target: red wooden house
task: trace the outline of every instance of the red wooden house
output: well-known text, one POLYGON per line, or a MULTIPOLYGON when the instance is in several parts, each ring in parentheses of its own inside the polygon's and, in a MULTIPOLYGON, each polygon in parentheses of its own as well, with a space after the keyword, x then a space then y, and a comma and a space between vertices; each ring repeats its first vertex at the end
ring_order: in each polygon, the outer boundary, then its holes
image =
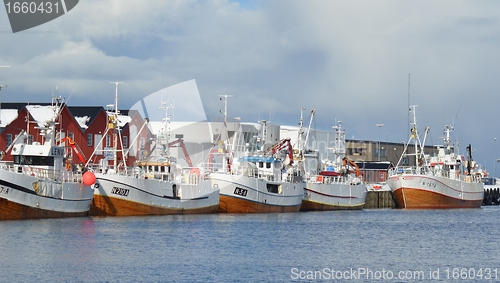
MULTIPOLYGON (((67 106, 63 103, 58 121, 56 143, 64 143, 67 147, 67 154, 75 164, 88 162, 92 164, 104 164, 113 165, 114 156, 109 154, 114 145, 114 129, 108 130, 109 118, 106 111, 103 107, 91 106, 83 107, 67 106)), ((50 103, 27 104, 23 103, 3 103, 1 112, 5 113, 9 109, 11 117, 0 122, 0 150, 6 153, 3 161, 12 161, 12 157, 7 151, 18 135, 24 131, 26 135, 22 137, 26 143, 38 142, 43 143, 38 123, 42 123, 45 118, 42 113, 48 111, 51 105, 50 103), (13 110, 17 110, 17 116, 13 116, 13 110)), ((144 120, 137 111, 130 111, 131 117, 127 116, 128 111, 122 111, 120 127, 121 142, 118 142, 118 150, 117 159, 121 161, 123 157, 121 153, 122 144, 126 151, 131 145, 131 139, 135 140, 137 145, 133 144, 127 160, 127 165, 131 166, 141 154, 141 152, 150 150, 147 141, 151 135, 147 127, 142 127, 144 120)))

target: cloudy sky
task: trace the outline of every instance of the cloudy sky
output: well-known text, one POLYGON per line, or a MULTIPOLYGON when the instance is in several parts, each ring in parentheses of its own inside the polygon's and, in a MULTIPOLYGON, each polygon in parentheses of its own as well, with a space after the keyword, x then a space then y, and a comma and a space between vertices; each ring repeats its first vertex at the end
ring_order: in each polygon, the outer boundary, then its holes
POLYGON ((278 124, 297 125, 301 108, 316 109, 314 125, 317 129, 330 130, 337 120, 342 120, 349 138, 399 142, 407 139, 408 103, 417 105, 417 117, 420 128, 430 126, 429 144, 440 144, 445 123, 455 126, 454 136, 460 143, 460 152, 465 153, 466 144, 472 143, 474 158, 492 172, 496 155, 500 155, 500 139, 497 151, 495 137, 500 138, 496 117, 500 98, 500 1, 386 1, 282 0, 260 1, 130 0, 84 0, 65 15, 43 25, 13 34, 5 10, 0 10, 0 65, 11 65, 0 69, 0 84, 9 84, 1 93, 2 102, 48 102, 57 85, 59 94, 69 98, 68 105, 105 105, 113 103, 115 87, 110 81, 123 81, 119 88, 121 109, 129 108, 140 99, 163 88, 195 78, 208 117, 217 116, 223 105, 219 100, 220 94, 230 94, 229 115, 250 122, 266 119, 278 124))

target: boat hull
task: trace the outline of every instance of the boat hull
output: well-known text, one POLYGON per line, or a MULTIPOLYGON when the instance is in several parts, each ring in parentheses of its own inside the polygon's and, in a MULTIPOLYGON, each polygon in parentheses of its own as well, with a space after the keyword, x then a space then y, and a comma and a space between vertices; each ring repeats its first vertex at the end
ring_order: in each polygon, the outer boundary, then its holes
POLYGON ((88 216, 88 211, 80 212, 71 212, 53 211, 29 206, 20 204, 0 197, 0 220, 17 220, 34 219, 55 218, 78 217, 83 217, 88 216))
POLYGON ((366 200, 366 186, 362 183, 354 185, 343 183, 329 184, 308 182, 304 194, 300 211, 319 211, 342 210, 359 210, 363 208, 366 200))
POLYGON ((480 208, 484 197, 484 191, 483 184, 479 182, 467 182, 459 180, 455 180, 443 177, 404 174, 402 175, 392 176, 388 178, 387 183, 390 187, 397 204, 399 208, 416 209, 437 209, 460 208, 480 208))
POLYGON ((94 199, 91 206, 90 211, 90 216, 130 216, 153 215, 192 214, 212 213, 216 212, 219 205, 219 190, 212 188, 209 180, 203 180, 196 184, 178 184, 171 181, 165 181, 154 179, 147 179, 118 175, 96 174, 97 179, 94 199))
POLYGON ((87 216, 94 193, 92 188, 81 183, 71 182, 57 182, 43 179, 21 173, 0 169, 0 220, 17 220, 28 219, 51 218, 76 217, 87 216))
POLYGON ((286 212, 298 212, 301 206, 305 183, 303 182, 294 183, 282 182, 272 182, 257 178, 227 174, 213 173, 210 178, 213 186, 220 188, 220 201, 219 212, 224 213, 263 213, 286 212), (279 189, 275 192, 270 192, 268 186, 279 189))

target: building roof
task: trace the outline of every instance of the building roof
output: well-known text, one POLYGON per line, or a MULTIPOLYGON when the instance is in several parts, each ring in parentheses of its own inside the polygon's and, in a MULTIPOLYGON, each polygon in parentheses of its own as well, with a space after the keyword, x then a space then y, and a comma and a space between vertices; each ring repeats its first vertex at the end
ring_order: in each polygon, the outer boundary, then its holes
POLYGON ((53 105, 53 103, 49 102, 32 103, 20 102, 4 102, 6 103, 1 103, 1 109, 16 109, 20 111, 21 110, 26 106, 30 105, 49 106, 53 105))
POLYGON ((0 109, 0 127, 3 128, 10 124, 13 121, 18 117, 18 110, 16 109, 0 109))
POLYGON ((29 104, 31 105, 26 105, 26 108, 35 121, 37 122, 39 127, 43 127, 47 120, 48 121, 52 121, 54 118, 54 106, 50 105, 43 105, 29 104))
POLYGON ((91 124, 101 111, 105 109, 101 106, 67 106, 68 109, 75 119, 79 124, 82 129, 87 129, 90 124, 91 124))

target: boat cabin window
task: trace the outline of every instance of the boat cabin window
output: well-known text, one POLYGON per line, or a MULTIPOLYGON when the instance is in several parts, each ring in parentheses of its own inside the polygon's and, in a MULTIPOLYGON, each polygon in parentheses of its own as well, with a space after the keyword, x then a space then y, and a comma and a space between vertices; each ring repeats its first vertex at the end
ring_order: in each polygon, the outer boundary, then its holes
POLYGON ((25 165, 38 165, 53 166, 54 164, 54 157, 50 156, 21 156, 18 155, 14 156, 14 164, 25 165))
POLYGON ((271 168, 271 163, 269 162, 266 163, 266 168, 269 168, 267 169, 271 168))
POLYGON ((259 168, 263 168, 263 162, 259 162, 259 168))
POLYGON ((271 193, 277 193, 275 194, 279 193, 279 185, 273 184, 267 184, 267 191, 271 193))

